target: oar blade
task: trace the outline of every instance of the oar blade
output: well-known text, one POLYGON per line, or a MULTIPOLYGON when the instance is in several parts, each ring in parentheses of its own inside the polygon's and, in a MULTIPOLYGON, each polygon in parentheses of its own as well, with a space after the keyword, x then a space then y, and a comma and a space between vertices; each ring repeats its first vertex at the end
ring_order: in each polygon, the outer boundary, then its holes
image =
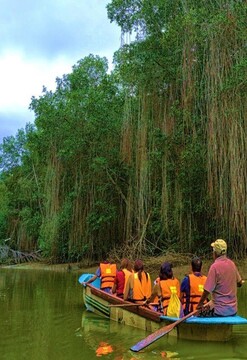
MULTIPOLYGON (((163 336, 168 333, 179 324, 187 319, 192 316, 198 313, 199 310, 194 310, 194 311, 179 319, 173 323, 163 327, 159 329, 145 338, 130 348, 131 350, 137 352, 143 349, 151 344, 163 336)), ((207 303, 205 306, 206 306, 209 304, 207 303)))
POLYGON ((130 348, 132 351, 137 352, 145 348, 168 333, 175 327, 175 323, 173 323, 159 329, 153 333, 148 336, 144 339, 140 341, 130 348))

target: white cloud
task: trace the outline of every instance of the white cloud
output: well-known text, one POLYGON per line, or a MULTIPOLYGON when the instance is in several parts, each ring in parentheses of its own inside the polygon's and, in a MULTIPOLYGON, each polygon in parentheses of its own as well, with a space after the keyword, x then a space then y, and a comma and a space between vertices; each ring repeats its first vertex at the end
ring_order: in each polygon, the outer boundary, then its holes
POLYGON ((55 80, 72 71, 72 67, 78 61, 91 53, 95 55, 108 57, 110 70, 113 53, 120 47, 120 30, 116 24, 111 24, 107 16, 106 5, 109 0, 67 0, 42 0, 38 2, 27 0, 23 3, 18 0, 10 0, 1 4, 0 23, 1 40, 0 45, 0 76, 1 80, 0 95, 0 143, 4 135, 13 135, 28 122, 33 121, 33 114, 28 109, 32 96, 39 97, 42 93, 43 85, 49 90, 55 90, 56 84, 55 80))
MULTIPOLYGON (((55 91, 56 87, 56 77, 60 78, 65 74, 72 72, 72 67, 80 59, 69 59, 61 56, 55 59, 49 60, 44 58, 28 60, 20 52, 14 51, 6 51, 0 59, 0 76, 2 85, 0 88, 0 144, 5 136, 16 135, 18 129, 25 127, 26 123, 34 121, 34 114, 29 109, 32 96, 38 97, 42 95, 43 85, 49 90, 55 91)), ((112 70, 112 52, 107 53, 103 52, 96 55, 107 57, 109 62, 109 69, 112 70)))
MULTIPOLYGON (((48 59, 33 59, 30 61, 23 56, 20 52, 10 51, 4 54, 0 59, 0 76, 2 85, 0 88, 0 109, 3 111, 8 111, 15 112, 19 108, 28 108, 32 96, 38 97, 41 93, 44 85, 49 90, 55 90, 56 85, 55 81, 57 77, 62 77, 62 75, 70 73, 72 70, 72 66, 80 59, 76 59, 74 63, 71 63, 72 59, 61 57, 48 61, 48 59)), ((112 54, 103 54, 96 54, 99 55, 108 57, 110 70, 112 67, 112 54)))
POLYGON ((49 61, 45 59, 38 59, 29 61, 23 57, 21 53, 11 51, 5 53, 0 60, 0 76, 2 85, 0 88, 0 106, 1 110, 7 110, 14 112, 19 108, 24 107, 28 108, 32 96, 38 96, 41 94, 43 85, 47 87, 50 91, 55 89, 55 81, 56 77, 61 77, 62 75, 71 71, 72 64, 66 58, 60 58, 49 61))

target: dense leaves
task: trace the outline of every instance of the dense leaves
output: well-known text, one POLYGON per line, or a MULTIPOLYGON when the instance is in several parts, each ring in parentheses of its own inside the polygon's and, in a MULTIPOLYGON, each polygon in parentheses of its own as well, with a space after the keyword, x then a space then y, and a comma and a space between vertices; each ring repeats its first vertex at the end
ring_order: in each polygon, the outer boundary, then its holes
POLYGON ((0 213, 0 237, 12 239, 10 244, 21 250, 41 249, 53 261, 77 261, 87 258, 102 259, 114 251, 132 252, 133 257, 145 253, 156 254, 170 250, 203 254, 208 250, 208 244, 216 237, 226 237, 230 250, 236 257, 245 254, 247 246, 247 215, 246 120, 246 1, 212 0, 113 0, 107 6, 108 18, 122 28, 122 45, 114 54, 115 69, 109 74, 107 60, 91 54, 75 63, 71 73, 57 79, 57 87, 53 93, 45 88, 39 98, 32 98, 30 106, 35 115, 35 123, 18 132, 17 136, 4 139, 0 149, 1 182, 0 213))

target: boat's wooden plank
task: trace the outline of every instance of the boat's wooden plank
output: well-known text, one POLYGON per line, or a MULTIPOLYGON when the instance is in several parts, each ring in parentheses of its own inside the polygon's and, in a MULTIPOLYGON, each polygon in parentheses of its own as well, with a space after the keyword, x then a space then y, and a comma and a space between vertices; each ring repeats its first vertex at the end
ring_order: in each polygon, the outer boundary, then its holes
POLYGON ((189 324, 183 323, 178 326, 177 330, 177 334, 178 338, 187 340, 204 341, 211 341, 222 342, 229 341, 232 337, 233 331, 233 326, 228 324, 214 325, 202 324, 204 323, 198 324, 189 324))
MULTIPOLYGON (((137 306, 138 307, 132 306, 134 307, 126 307, 130 313, 134 313, 139 315, 140 316, 156 322, 160 322, 161 320, 160 316, 161 314, 150 309, 149 308, 137 306)), ((87 285, 91 288, 91 293, 106 301, 111 304, 125 304, 123 303, 129 304, 129 302, 127 302, 122 299, 107 293, 101 290, 89 285, 87 285)), ((113 308, 111 308, 112 312, 113 308)))

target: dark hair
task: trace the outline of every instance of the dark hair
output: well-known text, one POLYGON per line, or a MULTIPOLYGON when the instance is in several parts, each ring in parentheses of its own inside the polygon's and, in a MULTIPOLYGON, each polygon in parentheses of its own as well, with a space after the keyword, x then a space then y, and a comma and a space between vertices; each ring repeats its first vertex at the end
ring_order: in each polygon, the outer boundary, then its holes
MULTIPOLYGON (((137 274, 138 272, 138 277, 141 282, 142 278, 142 273, 144 270, 144 266, 142 261, 138 259, 138 261, 137 259, 134 263, 134 270, 137 274)), ((145 273, 145 274, 148 279, 148 276, 146 272, 145 273)))
POLYGON ((120 265, 120 269, 126 269, 130 271, 132 271, 132 265, 129 259, 125 258, 123 259, 122 260, 120 265))
POLYGON ((197 256, 193 258, 191 262, 192 270, 194 272, 201 272, 202 264, 202 260, 198 257, 197 256))
POLYGON ((161 266, 160 271, 160 275, 159 273, 160 280, 165 280, 174 278, 173 277, 173 272, 172 268, 173 266, 172 264, 168 262, 164 262, 161 266))

